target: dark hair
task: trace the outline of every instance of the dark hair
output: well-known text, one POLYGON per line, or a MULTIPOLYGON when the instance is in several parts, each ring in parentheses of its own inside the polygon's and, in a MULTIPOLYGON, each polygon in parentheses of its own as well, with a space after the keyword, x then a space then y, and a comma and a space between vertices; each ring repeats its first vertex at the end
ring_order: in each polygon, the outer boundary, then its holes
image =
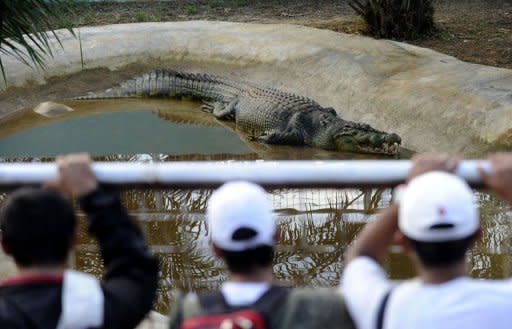
MULTIPOLYGON (((249 274, 261 268, 267 267, 271 265, 274 257, 274 247, 263 245, 257 247, 240 251, 233 251, 222 249, 221 250, 224 260, 230 272, 240 274, 249 274)), ((257 232, 250 228, 240 228, 233 233, 232 240, 247 240, 253 238, 257 235, 257 232)))
POLYGON ((43 265, 51 266, 65 263, 70 250, 76 227, 76 218, 71 202, 55 191, 32 188, 22 188, 12 193, 4 204, 0 213, 0 224, 2 241, 18 265, 25 266, 43 265))
POLYGON ((417 254, 420 260, 425 266, 432 267, 440 267, 454 264, 463 260, 464 260, 466 252, 471 248, 476 238, 476 233, 466 238, 444 242, 422 242, 406 237, 412 248, 417 254))

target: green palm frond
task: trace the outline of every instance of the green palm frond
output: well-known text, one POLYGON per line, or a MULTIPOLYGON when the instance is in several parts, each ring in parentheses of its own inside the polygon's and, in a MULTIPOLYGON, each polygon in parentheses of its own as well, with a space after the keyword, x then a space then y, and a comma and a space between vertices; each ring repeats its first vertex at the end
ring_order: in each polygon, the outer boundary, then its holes
MULTIPOLYGON (((11 56, 28 66, 36 66, 43 69, 46 67, 45 62, 45 58, 53 55, 50 38, 52 34, 61 47, 62 45, 58 36, 55 32, 55 28, 66 27, 74 35, 72 28, 65 20, 63 13, 71 9, 69 0, 2 0, 0 3, 0 54, 11 56)), ((0 68, 4 80, 6 83, 6 76, 3 64, 0 57, 0 68)))

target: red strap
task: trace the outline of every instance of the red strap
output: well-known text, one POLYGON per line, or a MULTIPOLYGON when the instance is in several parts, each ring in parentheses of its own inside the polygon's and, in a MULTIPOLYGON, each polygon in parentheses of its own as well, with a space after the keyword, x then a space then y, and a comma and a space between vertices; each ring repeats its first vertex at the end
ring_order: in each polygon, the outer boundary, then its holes
POLYGON ((217 329, 221 328, 232 329, 242 328, 253 329, 266 329, 265 321, 259 313, 253 310, 242 310, 234 313, 216 314, 193 317, 184 321, 181 325, 181 329, 217 329))
POLYGON ((62 283, 63 279, 63 274, 62 273, 58 274, 29 274, 21 275, 11 278, 4 280, 0 285, 3 286, 8 286, 26 284, 33 284, 56 283, 62 283))

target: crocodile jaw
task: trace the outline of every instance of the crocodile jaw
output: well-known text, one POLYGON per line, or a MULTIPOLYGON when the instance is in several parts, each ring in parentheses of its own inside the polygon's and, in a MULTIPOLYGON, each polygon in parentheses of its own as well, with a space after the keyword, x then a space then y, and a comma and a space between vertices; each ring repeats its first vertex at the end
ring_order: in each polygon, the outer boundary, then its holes
POLYGON ((335 144, 337 150, 346 152, 365 153, 374 154, 391 155, 395 155, 399 154, 400 148, 401 138, 394 134, 390 134, 392 135, 388 135, 379 141, 370 141, 372 140, 367 138, 363 139, 346 135, 339 136, 335 138, 335 144))
POLYGON ((337 150, 346 152, 361 153, 375 154, 390 155, 398 155, 400 150, 400 144, 396 143, 389 145, 385 143, 380 147, 375 147, 367 145, 350 145, 346 144, 337 147, 337 150))

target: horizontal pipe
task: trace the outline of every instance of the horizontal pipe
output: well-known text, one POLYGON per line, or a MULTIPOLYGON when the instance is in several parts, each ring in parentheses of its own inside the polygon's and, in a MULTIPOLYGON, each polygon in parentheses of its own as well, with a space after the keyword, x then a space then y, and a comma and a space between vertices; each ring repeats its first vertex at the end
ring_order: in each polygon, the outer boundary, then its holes
MULTIPOLYGON (((227 181, 236 180, 248 180, 262 185, 268 188, 299 187, 390 187, 404 182, 411 165, 411 160, 348 160, 304 161, 299 161, 202 161, 138 163, 134 162, 96 162, 92 165, 99 182, 106 185, 114 185, 123 188, 193 188, 216 187, 227 181)), ((9 189, 23 185, 37 185, 57 177, 57 169, 55 163, 0 163, 0 189, 9 189)), ((458 166, 456 174, 463 178, 473 187, 481 187, 481 181, 478 172, 479 167, 490 172, 489 162, 482 160, 463 160, 458 166)))

